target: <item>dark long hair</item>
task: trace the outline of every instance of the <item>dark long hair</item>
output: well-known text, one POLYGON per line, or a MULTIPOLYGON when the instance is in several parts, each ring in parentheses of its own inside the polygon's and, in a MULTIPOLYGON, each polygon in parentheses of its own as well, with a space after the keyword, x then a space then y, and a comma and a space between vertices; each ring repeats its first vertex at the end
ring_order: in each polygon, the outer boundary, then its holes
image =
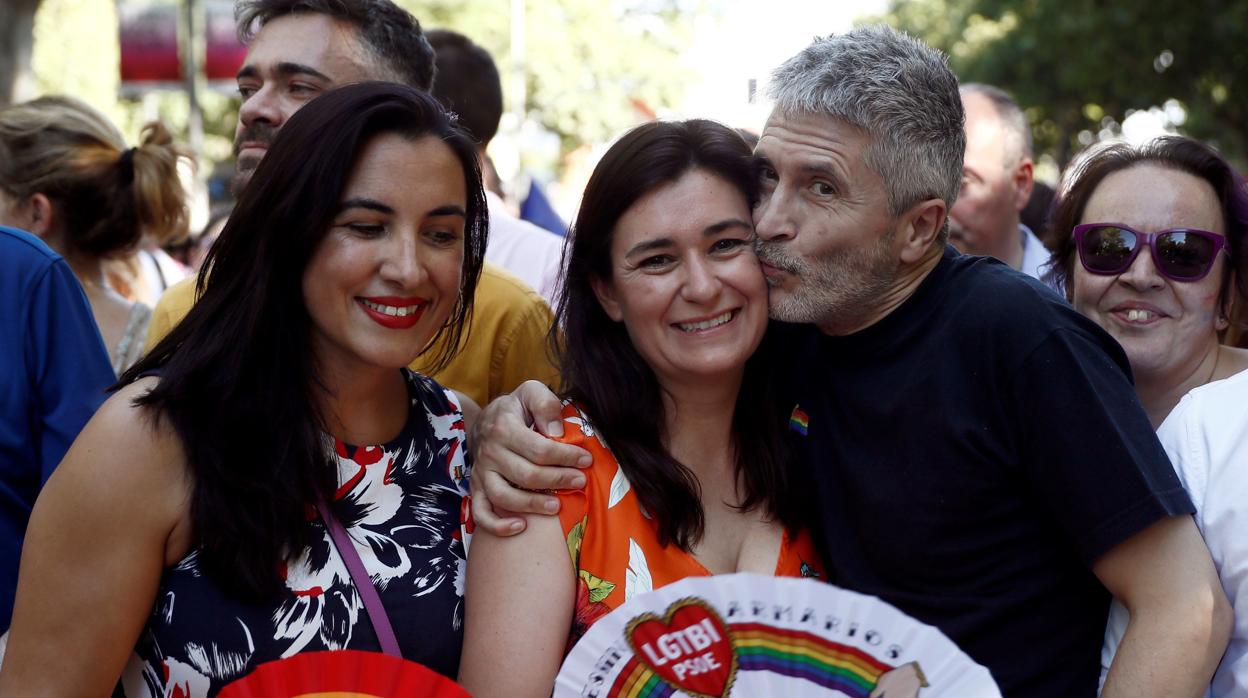
MULTIPOLYGON (((709 120, 647 123, 625 134, 609 149, 589 179, 566 252, 566 277, 558 302, 558 331, 552 330, 551 341, 561 370, 565 395, 578 402, 612 450, 643 507, 658 523, 660 542, 688 550, 702 537, 705 521, 697 478, 663 446, 665 412, 656 375, 632 344, 624 325, 608 317, 591 289, 593 279, 612 279, 610 251, 616 223, 643 196, 695 169, 705 169, 737 187, 753 206, 757 199, 757 183, 749 147, 737 132, 709 120)), ((733 418, 735 471, 745 490, 741 510, 751 510, 761 506, 791 529, 799 525, 802 512, 791 497, 792 475, 787 468, 782 421, 768 387, 766 369, 770 343, 766 340, 747 363, 733 418)))
POLYGON ((320 497, 331 498, 337 472, 325 447, 324 420, 316 398, 318 379, 310 343, 311 323, 302 294, 302 277, 309 260, 327 232, 356 157, 371 140, 381 134, 440 138, 457 156, 463 169, 468 199, 460 296, 450 318, 425 349, 445 333, 450 336, 438 363, 454 355, 470 308, 486 245, 487 211, 473 144, 428 94, 394 83, 360 83, 326 93, 295 113, 281 130, 245 189, 198 277, 199 299, 184 320, 118 381, 127 385, 147 373, 160 372, 160 383, 136 403, 152 408, 157 419, 167 419, 180 437, 194 482, 190 511, 202 567, 232 593, 251 599, 279 590, 278 562, 311 544, 307 508, 320 497))
POLYGON ((1208 182, 1218 197, 1226 228, 1225 232, 1230 256, 1228 271, 1223 280, 1220 304, 1229 317, 1232 293, 1239 293, 1241 303, 1248 302, 1248 191, 1243 178, 1213 149, 1193 139, 1176 136, 1163 136, 1138 147, 1125 144, 1113 144, 1091 155, 1072 172, 1070 182, 1055 206, 1050 225, 1052 254, 1050 278, 1071 299, 1072 279, 1076 253, 1072 228, 1081 221, 1087 205, 1098 187, 1108 175, 1142 164, 1152 164, 1186 173, 1208 182), (1235 271, 1236 287, 1232 288, 1230 271, 1235 271))

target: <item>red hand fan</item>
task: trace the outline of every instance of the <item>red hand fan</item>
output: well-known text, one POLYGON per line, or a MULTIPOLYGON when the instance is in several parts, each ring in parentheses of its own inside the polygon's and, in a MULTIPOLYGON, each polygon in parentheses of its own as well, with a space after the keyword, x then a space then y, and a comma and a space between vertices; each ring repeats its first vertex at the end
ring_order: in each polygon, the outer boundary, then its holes
POLYGON ((229 684, 218 694, 220 698, 388 698, 394 696, 409 698, 472 698, 458 684, 418 663, 379 653, 349 650, 304 653, 285 659, 261 664, 251 673, 229 684))

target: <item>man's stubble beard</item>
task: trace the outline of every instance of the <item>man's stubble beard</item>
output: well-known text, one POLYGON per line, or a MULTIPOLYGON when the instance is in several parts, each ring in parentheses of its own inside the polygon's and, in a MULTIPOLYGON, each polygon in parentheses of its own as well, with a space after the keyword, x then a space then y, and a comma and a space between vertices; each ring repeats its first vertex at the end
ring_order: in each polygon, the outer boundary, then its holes
POLYGON ((233 148, 233 153, 235 160, 235 173, 231 181, 231 193, 237 199, 255 171, 263 158, 252 157, 240 158, 239 153, 242 144, 248 142, 260 142, 266 144, 265 154, 272 143, 279 129, 263 122, 256 122, 249 126, 242 126, 242 130, 236 133, 233 148))
POLYGON ((796 286, 778 294, 773 290, 769 295, 769 313, 772 318, 786 322, 815 324, 821 327, 853 327, 870 317, 897 277, 898 262, 891 249, 895 233, 891 230, 866 249, 856 248, 836 251, 824 256, 808 259, 786 255, 780 243, 759 241, 756 246, 759 259, 796 277, 796 286))
POLYGON ((236 169, 230 184, 230 189, 233 197, 237 200, 254 173, 258 162, 254 163, 249 163, 250 167, 247 169, 243 169, 238 161, 236 161, 236 169))

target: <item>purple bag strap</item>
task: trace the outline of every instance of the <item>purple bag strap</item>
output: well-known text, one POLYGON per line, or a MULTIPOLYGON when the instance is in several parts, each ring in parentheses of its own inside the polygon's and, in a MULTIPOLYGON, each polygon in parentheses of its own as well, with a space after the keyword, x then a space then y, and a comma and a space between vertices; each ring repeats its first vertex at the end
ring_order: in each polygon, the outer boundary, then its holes
POLYGON ((318 511, 329 531, 333 543, 344 563, 360 596, 378 639, 384 653, 396 657, 402 658, 398 643, 390 621, 373 583, 366 570, 360 557, 341 522, 333 514, 324 500, 320 500, 317 504, 318 511))

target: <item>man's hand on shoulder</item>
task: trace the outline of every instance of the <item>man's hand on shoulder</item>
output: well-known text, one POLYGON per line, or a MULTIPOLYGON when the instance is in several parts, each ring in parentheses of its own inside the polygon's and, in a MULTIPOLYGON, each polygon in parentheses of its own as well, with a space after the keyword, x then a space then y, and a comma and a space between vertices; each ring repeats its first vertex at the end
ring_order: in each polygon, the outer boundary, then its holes
POLYGON ((526 381, 510 394, 497 398, 486 407, 472 426, 469 441, 473 464, 471 486, 474 524, 497 536, 513 535, 525 529, 523 514, 553 515, 559 511, 558 499, 541 491, 581 488, 586 479, 576 468, 588 467, 592 462, 590 454, 581 448, 551 440, 563 436, 560 400, 544 385, 535 381, 526 381))

